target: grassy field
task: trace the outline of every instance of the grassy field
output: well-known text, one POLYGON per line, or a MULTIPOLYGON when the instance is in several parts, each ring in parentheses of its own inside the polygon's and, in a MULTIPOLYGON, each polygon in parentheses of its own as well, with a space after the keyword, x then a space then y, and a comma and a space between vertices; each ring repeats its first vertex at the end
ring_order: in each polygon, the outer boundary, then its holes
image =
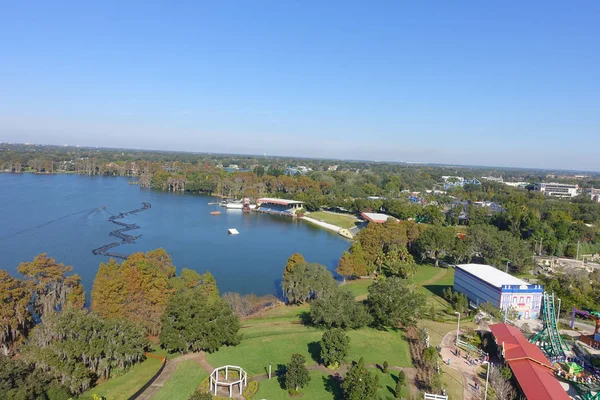
MULTIPOLYGON (((318 371, 310 371, 311 379, 307 386, 302 389, 303 394, 302 398, 307 400, 312 399, 318 400, 341 399, 341 394, 340 389, 336 382, 329 376, 318 371)), ((274 379, 261 381, 259 385, 259 390, 256 396, 254 396, 255 399, 276 400, 286 400, 290 398, 286 390, 282 389, 277 379, 273 378, 274 379)))
MULTIPOLYGON (((309 311, 308 306, 281 306, 273 309, 265 313, 258 318, 243 321, 241 332, 243 339, 238 346, 223 348, 212 354, 207 355, 208 362, 214 366, 229 364, 240 365, 247 370, 250 376, 265 373, 270 363, 275 370, 278 364, 286 364, 289 360, 292 353, 299 353, 305 356, 308 365, 316 363, 319 351, 318 347, 323 331, 317 328, 303 325, 298 317, 303 313, 309 311)), ((348 332, 351 342, 349 353, 349 360, 358 360, 362 355, 367 363, 382 363, 386 358, 390 365, 405 366, 412 366, 404 332, 389 330, 377 330, 369 328, 362 329, 348 332)))
POLYGON ((93 394, 97 394, 112 400, 128 399, 132 395, 146 383, 158 370, 161 364, 161 360, 149 356, 145 361, 135 366, 123 375, 106 381, 79 396, 78 399, 91 399, 93 394))
POLYGON ((319 211, 308 213, 307 217, 338 226, 342 228, 349 229, 355 227, 357 221, 355 216, 347 214, 338 214, 319 211))
MULTIPOLYGON (((378 378, 379 382, 379 386, 378 395, 380 400, 395 400, 395 389, 398 377, 398 371, 391 371, 385 375, 380 369, 369 369, 370 372, 375 374, 378 378)), ((401 392, 401 396, 406 399, 410 398, 409 397, 409 390, 408 386, 404 386, 401 392)))
POLYGON ((357 280, 348 281, 342 286, 351 292, 355 297, 360 298, 366 298, 368 291, 368 287, 373 283, 373 279, 355 279, 357 280))
POLYGON ((187 360, 180 363, 177 367, 175 372, 170 379, 156 394, 152 399, 155 400, 186 399, 190 397, 202 381, 204 379, 209 375, 196 361, 191 360, 187 360))

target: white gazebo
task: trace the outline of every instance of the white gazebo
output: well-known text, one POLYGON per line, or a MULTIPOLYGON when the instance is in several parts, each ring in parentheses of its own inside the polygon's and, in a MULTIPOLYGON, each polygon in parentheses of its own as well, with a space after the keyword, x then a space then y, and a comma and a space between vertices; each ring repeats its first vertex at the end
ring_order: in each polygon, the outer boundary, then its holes
POLYGON ((210 376, 210 390, 216 396, 219 387, 228 387, 228 391, 230 399, 233 395, 233 387, 238 384, 239 390, 239 394, 241 395, 243 391, 243 387, 247 387, 247 372, 242 368, 238 366, 226 365, 214 369, 210 376), (229 380, 229 374, 230 370, 233 371, 238 372, 238 377, 234 380, 229 380), (225 371, 224 376, 224 380, 219 380, 219 375, 223 370, 225 371))

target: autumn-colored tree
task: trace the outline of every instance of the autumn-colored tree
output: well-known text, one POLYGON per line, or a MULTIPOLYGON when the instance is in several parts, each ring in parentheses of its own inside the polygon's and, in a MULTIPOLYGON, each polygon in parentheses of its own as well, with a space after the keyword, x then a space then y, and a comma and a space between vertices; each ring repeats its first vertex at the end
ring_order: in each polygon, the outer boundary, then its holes
POLYGON ((129 256, 120 267, 113 259, 107 264, 101 264, 97 274, 92 293, 92 310, 104 318, 127 318, 128 320, 141 323, 147 328, 149 333, 155 335, 159 333, 161 328, 161 318, 169 298, 174 291, 170 281, 175 274, 175 268, 170 257, 163 248, 145 253, 135 253, 129 256))
POLYGON ((283 277, 285 281, 286 278, 293 270, 298 264, 304 263, 306 262, 302 254, 298 253, 293 253, 289 258, 286 263, 286 264, 283 277))
POLYGON ((354 263, 354 259, 351 253, 345 251, 340 259, 339 258, 337 269, 336 267, 336 272, 343 277, 345 283, 346 277, 350 277, 355 275, 354 263))
POLYGON ((10 276, 7 271, 0 270, 0 347, 1 351, 4 355, 8 355, 12 353, 17 343, 25 338, 29 330, 33 325, 33 319, 28 308, 31 297, 31 292, 26 282, 20 280, 10 276))
POLYGON ((35 313, 41 316, 53 311, 57 311, 64 307, 83 307, 85 300, 85 294, 78 275, 73 275, 67 278, 66 273, 72 271, 72 267, 57 262, 46 254, 43 253, 35 257, 33 261, 21 263, 18 268, 18 272, 28 278, 31 283, 31 287, 33 303, 33 309, 35 313))

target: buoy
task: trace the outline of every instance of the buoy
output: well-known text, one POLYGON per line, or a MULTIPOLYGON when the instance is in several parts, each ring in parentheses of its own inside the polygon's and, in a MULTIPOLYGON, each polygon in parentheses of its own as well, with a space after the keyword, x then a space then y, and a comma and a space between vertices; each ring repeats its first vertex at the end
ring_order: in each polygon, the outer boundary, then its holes
POLYGON ((214 211, 209 213, 212 215, 219 215, 222 213, 219 211, 214 211))

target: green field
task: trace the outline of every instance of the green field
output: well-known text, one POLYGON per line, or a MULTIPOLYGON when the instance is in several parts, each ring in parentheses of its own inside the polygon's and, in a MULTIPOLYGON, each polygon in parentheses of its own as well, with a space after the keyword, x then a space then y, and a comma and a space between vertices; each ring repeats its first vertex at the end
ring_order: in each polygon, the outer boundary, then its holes
POLYGON ((123 375, 106 381, 79 396, 78 399, 91 399, 92 394, 97 394, 111 400, 127 399, 145 384, 158 370, 161 364, 161 360, 153 357, 149 357, 143 362, 136 365, 123 375))
POLYGON ((320 211, 315 211, 317 212, 312 212, 306 215, 307 217, 338 226, 342 228, 350 229, 356 226, 357 220, 355 216, 347 214, 338 214, 320 211))
MULTIPOLYGON (((372 368, 368 370, 378 376, 379 387, 378 394, 380 400, 395 400, 395 389, 398 377, 398 371, 390 371, 384 374, 380 369, 372 369, 372 368)), ((401 396, 406 399, 410 398, 409 397, 409 388, 405 385, 401 392, 401 396)), ((408 378, 407 383, 408 385, 408 378)))
MULTIPOLYGON (((244 321, 240 332, 244 337, 238 346, 223 348, 212 354, 207 354, 207 360, 211 365, 216 366, 228 364, 239 365, 248 371, 250 376, 266 373, 269 363, 275 370, 278 364, 286 364, 289 360, 292 353, 299 353, 305 356, 308 365, 315 364, 314 358, 318 358, 318 350, 317 343, 321 338, 323 331, 317 328, 303 325, 299 319, 299 314, 310 311, 308 307, 283 306, 270 310, 258 318, 244 321)), ((404 332, 391 330, 377 330, 368 328, 348 332, 351 342, 349 353, 349 360, 358 360, 362 355, 367 363, 382 363, 386 357, 390 365, 405 366, 411 366, 409 351, 404 332)))
POLYGON ((180 399, 184 400, 189 398, 197 388, 202 381, 209 375, 196 361, 191 360, 187 360, 181 362, 177 367, 175 372, 169 380, 156 394, 153 398, 153 400, 161 400, 180 399))
POLYGON ((350 291, 356 298, 361 299, 366 299, 368 292, 368 287, 375 281, 372 279, 357 279, 355 280, 348 280, 342 287, 350 291))
MULTIPOLYGON (((302 389, 303 399, 318 400, 337 399, 341 398, 341 394, 340 389, 336 382, 330 376, 317 371, 310 371, 311 379, 307 386, 302 389)), ((276 400, 282 400, 290 398, 287 391, 281 388, 277 378, 270 379, 259 382, 259 390, 256 396, 254 396, 255 399, 276 400)))

